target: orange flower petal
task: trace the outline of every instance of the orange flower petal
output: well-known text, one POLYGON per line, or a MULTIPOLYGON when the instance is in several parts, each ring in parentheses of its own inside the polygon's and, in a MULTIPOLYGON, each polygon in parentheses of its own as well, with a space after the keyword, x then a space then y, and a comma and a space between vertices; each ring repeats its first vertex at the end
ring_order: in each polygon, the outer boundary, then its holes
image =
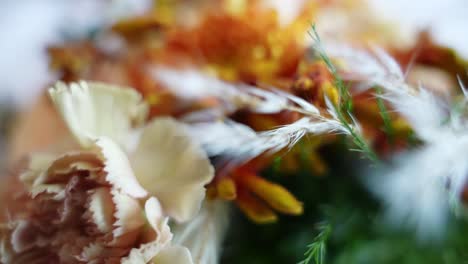
POLYGON ((295 198, 292 194, 283 187, 277 184, 268 181, 252 173, 246 173, 241 178, 243 183, 255 194, 259 197, 263 199, 266 203, 276 210, 283 213, 288 214, 295 215, 299 215, 303 213, 303 208, 302 203, 295 198))
POLYGON ((163 26, 158 16, 152 15, 148 15, 146 16, 140 16, 122 20, 118 22, 112 26, 112 31, 122 35, 128 38, 136 37, 143 34, 142 33, 160 29, 163 26))
POLYGON ((271 223, 277 221, 277 216, 275 212, 271 209, 263 202, 246 192, 243 192, 238 195, 236 202, 240 209, 246 214, 248 218, 257 223, 271 223))
POLYGON ((232 200, 236 199, 237 195, 236 186, 235 182, 229 177, 225 177, 221 179, 220 180, 217 185, 217 195, 221 198, 227 200, 232 200))

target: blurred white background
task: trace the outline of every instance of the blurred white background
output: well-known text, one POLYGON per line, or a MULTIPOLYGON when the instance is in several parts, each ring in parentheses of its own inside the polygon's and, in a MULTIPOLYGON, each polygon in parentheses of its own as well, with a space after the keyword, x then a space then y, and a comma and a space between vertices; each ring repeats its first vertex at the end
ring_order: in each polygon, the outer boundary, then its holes
POLYGON ((21 107, 25 106, 33 100, 41 88, 55 78, 48 70, 47 58, 44 49, 50 44, 59 43, 68 37, 80 38, 98 26, 104 24, 111 23, 120 17, 144 12, 151 4, 152 0, 0 0, 0 31, 2 41, 0 41, 0 104, 10 102, 21 107))
POLYGON ((406 33, 414 33, 418 31, 427 29, 438 43, 451 47, 457 50, 464 58, 468 59, 468 0, 386 0, 369 0, 371 7, 379 13, 383 19, 394 22, 406 33))
MULTIPOLYGON (((151 0, 4 0, 0 0, 0 30, 2 37, 0 44, 0 104, 12 103, 20 107, 24 107, 30 103, 42 87, 55 77, 47 70, 47 59, 44 51, 47 44, 58 43, 64 40, 64 36, 80 37, 99 25, 110 23, 119 17, 143 12, 150 4, 151 0)), ((464 57, 468 59, 468 46, 465 41, 468 37, 468 0, 370 0, 371 7, 384 19, 393 22, 408 34, 412 34, 422 29, 428 29, 436 39, 440 43, 456 49, 464 57)))

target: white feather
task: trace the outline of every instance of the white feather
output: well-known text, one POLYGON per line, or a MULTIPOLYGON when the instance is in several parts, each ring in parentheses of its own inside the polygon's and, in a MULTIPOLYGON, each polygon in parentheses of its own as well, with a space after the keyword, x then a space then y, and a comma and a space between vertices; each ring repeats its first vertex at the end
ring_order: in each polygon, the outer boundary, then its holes
POLYGON ((380 96, 391 103, 397 112, 404 116, 409 122, 418 136, 425 141, 438 141, 440 134, 445 128, 441 125, 446 121, 449 116, 449 105, 440 98, 422 87, 415 89, 406 83, 403 72, 396 61, 387 54, 384 50, 374 47, 371 52, 357 49, 347 46, 335 46, 326 49, 330 56, 339 60, 345 65, 343 69, 344 75, 347 79, 358 82, 362 88, 368 89, 374 85, 378 85, 384 89, 384 94, 380 96))
POLYGON ((315 114, 319 114, 319 110, 313 105, 298 97, 276 89, 267 90, 243 84, 235 84, 226 82, 195 70, 179 70, 164 68, 155 68, 153 72, 154 77, 162 83, 168 89, 180 98, 191 101, 209 97, 215 97, 222 102, 226 112, 229 113, 241 108, 247 108, 251 111, 259 113, 277 113, 286 110, 294 110, 302 113, 315 114))
POLYGON ((468 164, 465 160, 468 143, 468 134, 461 138, 447 135, 440 142, 428 145, 415 151, 401 155, 395 158, 393 166, 384 171, 366 178, 370 190, 377 196, 383 200, 386 207, 386 214, 388 222, 397 227, 412 227, 421 240, 442 238, 449 218, 450 201, 459 200, 460 194, 466 182, 466 175, 468 171, 468 164))
POLYGON ((404 79, 404 75, 401 69, 395 61, 380 48, 374 47, 372 52, 354 48, 350 46, 333 44, 335 45, 327 45, 325 48, 325 53, 329 56, 338 60, 343 64, 342 68, 344 77, 349 80, 354 80, 363 82, 365 90, 375 85, 381 85, 387 90, 399 93, 402 89, 401 85, 405 83, 404 79))
POLYGON ((339 121, 331 119, 318 119, 315 120, 305 117, 289 125, 282 126, 272 130, 260 132, 256 132, 249 127, 239 123, 229 120, 225 122, 201 123, 188 125, 190 131, 193 138, 199 141, 210 156, 224 156, 234 163, 247 161, 265 152, 272 153, 294 146, 301 138, 307 134, 348 133, 339 121))
POLYGON ((370 190, 382 199, 387 206, 386 214, 390 223, 397 225, 406 224, 414 228, 420 238, 424 239, 433 238, 439 238, 443 235, 449 215, 449 201, 455 201, 459 203, 461 192, 467 182, 468 166, 466 159, 468 147, 468 126, 463 113, 450 110, 450 103, 435 95, 422 87, 416 89, 407 84, 398 63, 382 50, 374 48, 372 53, 347 47, 345 48, 331 49, 331 56, 340 60, 348 67, 342 69, 346 78, 357 82, 363 87, 368 88, 376 84, 384 89, 384 94, 380 96, 391 103, 396 111, 406 118, 418 137, 426 143, 423 147, 394 158, 395 166, 382 173, 375 173, 366 179, 370 190))
POLYGON ((265 152, 273 153, 285 148, 293 147, 305 134, 345 133, 349 133, 339 120, 331 101, 327 103, 328 111, 332 117, 323 117, 318 108, 303 99, 283 91, 272 88, 268 90, 242 84, 231 84, 193 70, 178 70, 163 68, 156 68, 153 72, 154 76, 176 95, 186 100, 195 100, 211 96, 215 97, 224 103, 224 109, 212 110, 192 113, 184 117, 184 120, 190 122, 205 121, 188 125, 194 139, 199 141, 210 156, 222 156, 231 163, 239 163, 247 161, 265 152), (286 110, 300 113, 305 116, 296 122, 267 131, 257 133, 249 127, 230 120, 223 122, 206 122, 206 121, 221 120, 222 115, 241 108, 245 108, 258 113, 276 113, 286 110))
POLYGON ((460 76, 457 76, 457 80, 462 91, 465 97, 465 99, 468 98, 468 93, 467 89, 461 79, 460 76))

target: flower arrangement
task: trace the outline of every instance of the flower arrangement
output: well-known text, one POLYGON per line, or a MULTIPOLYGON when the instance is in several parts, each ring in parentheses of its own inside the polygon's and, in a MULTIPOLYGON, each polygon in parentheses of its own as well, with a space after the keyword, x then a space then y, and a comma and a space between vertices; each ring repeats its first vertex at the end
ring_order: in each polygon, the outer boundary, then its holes
POLYGON ((426 34, 419 35, 412 44, 397 46, 398 35, 380 23, 357 23, 359 30, 347 27, 320 33, 321 19, 329 23, 325 10, 348 9, 349 20, 354 6, 363 6, 357 0, 347 7, 333 1, 311 1, 298 4, 292 19, 263 1, 155 1, 152 9, 143 15, 124 18, 100 30, 88 39, 49 47, 50 67, 61 77, 18 123, 10 145, 10 167, 15 168, 3 181, 0 221, 0 263, 289 263, 463 263, 466 228, 463 218, 467 196, 468 163, 464 162, 467 95, 464 85, 466 64, 450 50, 434 44, 426 34))

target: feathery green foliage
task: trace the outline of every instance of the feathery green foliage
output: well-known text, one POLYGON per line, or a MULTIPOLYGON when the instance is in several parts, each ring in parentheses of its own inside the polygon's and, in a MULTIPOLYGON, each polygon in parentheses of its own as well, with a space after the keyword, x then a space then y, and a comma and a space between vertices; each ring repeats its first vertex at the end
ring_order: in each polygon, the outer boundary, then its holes
POLYGON ((394 131, 391 123, 391 119, 387 108, 382 97, 380 96, 384 93, 380 87, 376 86, 374 89, 376 90, 377 94, 376 100, 379 108, 379 112, 382 118, 384 125, 384 131, 387 135, 389 138, 390 143, 393 144, 394 142, 394 131))
POLYGON ((307 246, 307 250, 304 255, 305 259, 299 262, 298 264, 325 264, 326 248, 326 243, 330 235, 332 228, 330 223, 326 222, 321 222, 318 226, 319 234, 315 238, 313 242, 307 246), (310 262, 313 260, 315 262, 310 262))
POLYGON ((335 87, 337 87, 339 95, 339 105, 334 105, 337 115, 339 120, 352 137, 354 143, 357 147, 356 151, 360 152, 369 159, 374 162, 378 162, 379 161, 378 157, 365 140, 356 127, 356 121, 354 126, 350 125, 349 120, 355 121, 352 115, 352 98, 344 81, 340 76, 337 69, 322 47, 321 40, 316 30, 315 25, 312 25, 312 30, 308 32, 314 41, 313 47, 321 59, 323 60, 333 77, 335 87))
MULTIPOLYGON (((401 228, 391 228, 384 224, 381 205, 362 183, 361 172, 356 164, 361 161, 347 151, 348 146, 343 142, 339 141, 321 148, 321 156, 327 164, 333 164, 322 178, 305 168, 293 174, 283 173, 279 178, 271 167, 262 172, 262 176, 284 186, 300 200, 304 203, 304 213, 301 217, 281 215, 276 223, 260 225, 252 222, 238 209, 232 208, 231 223, 220 263, 227 264, 239 264, 297 263, 305 259, 306 245, 312 243, 319 232, 316 228, 318 223, 324 220, 331 224, 332 230, 326 242, 326 264, 442 264, 458 264, 467 263, 468 257, 466 250, 468 246, 468 224, 462 219, 454 219, 449 224, 445 241, 426 243, 419 243, 412 230, 401 228), (326 209, 321 205, 327 205, 326 209)), ((312 256, 309 264, 315 264, 312 256)))

